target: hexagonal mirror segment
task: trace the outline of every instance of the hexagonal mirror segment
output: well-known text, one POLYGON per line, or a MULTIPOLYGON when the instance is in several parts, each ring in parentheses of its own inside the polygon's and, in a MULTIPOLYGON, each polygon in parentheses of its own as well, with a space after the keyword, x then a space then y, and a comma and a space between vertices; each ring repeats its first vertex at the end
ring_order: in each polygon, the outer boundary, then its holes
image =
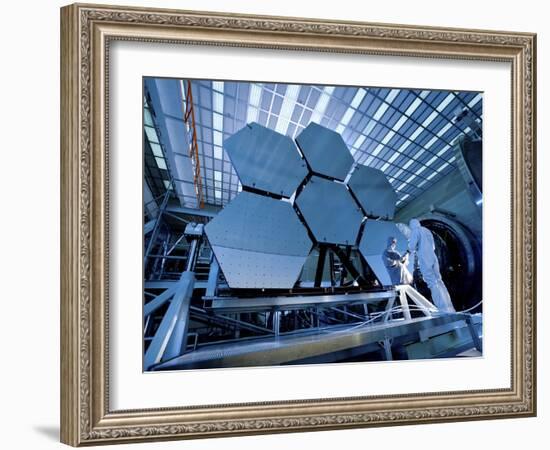
POLYGON ((314 175, 296 197, 295 204, 318 243, 328 243, 342 245, 355 245, 359 229, 364 216, 344 184, 328 180, 314 175))
POLYGON ((396 250, 399 254, 404 255, 407 248, 407 239, 399 230, 395 223, 391 221, 377 220, 366 220, 359 245, 359 250, 381 284, 385 286, 390 286, 393 284, 388 271, 384 263, 384 259, 383 255, 385 251, 389 246, 389 238, 396 238, 396 250))
POLYGON ((250 123, 224 141, 224 147, 243 186, 289 198, 308 173, 307 165, 301 157, 295 144, 290 137, 281 134, 255 123, 250 123))
POLYGON ((297 136, 296 141, 301 151, 313 172, 325 176, 342 181, 345 179, 350 170, 354 160, 349 150, 340 135, 336 132, 328 129, 316 123, 312 122, 297 136))
POLYGON ((376 218, 393 219, 395 212, 395 207, 397 199, 397 195, 383 172, 377 169, 362 165, 358 165, 353 172, 347 184, 363 209, 367 216, 376 218))
POLYGON ((205 226, 205 233, 229 286, 233 288, 266 288, 289 289, 293 287, 300 274, 303 265, 311 249, 312 244, 306 229, 297 216, 295 211, 289 202, 244 191, 236 196, 220 213, 205 226))

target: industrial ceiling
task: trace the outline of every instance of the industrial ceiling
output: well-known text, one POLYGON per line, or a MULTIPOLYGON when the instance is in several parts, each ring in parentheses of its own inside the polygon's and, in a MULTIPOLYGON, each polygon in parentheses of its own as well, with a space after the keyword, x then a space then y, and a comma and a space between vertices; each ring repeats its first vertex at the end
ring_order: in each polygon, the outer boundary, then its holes
POLYGON ((173 80, 163 79, 164 87, 152 95, 146 84, 144 101, 145 179, 153 197, 161 196, 171 183, 176 189, 181 205, 193 208, 200 206, 192 173, 199 173, 202 196, 205 205, 225 206, 241 189, 239 178, 222 143, 248 123, 255 122, 293 139, 312 121, 341 134, 356 163, 383 170, 396 192, 398 210, 414 199, 455 168, 455 160, 451 144, 458 135, 472 133, 467 121, 456 120, 465 111, 482 127, 482 93, 369 87, 327 86, 199 80, 173 80), (191 87, 195 123, 198 163, 200 170, 196 171, 197 161, 192 161, 194 172, 182 170, 174 155, 188 158, 188 144, 175 138, 173 134, 192 135, 189 125, 179 133, 175 127, 166 125, 171 121, 182 127, 189 94, 186 85, 191 87))

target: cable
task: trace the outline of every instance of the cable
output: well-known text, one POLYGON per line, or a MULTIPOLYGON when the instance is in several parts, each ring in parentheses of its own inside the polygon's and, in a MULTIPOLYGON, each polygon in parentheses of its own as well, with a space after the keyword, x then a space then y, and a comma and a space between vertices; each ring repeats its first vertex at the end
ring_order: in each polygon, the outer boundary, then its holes
POLYGON ((465 310, 459 311, 456 312, 458 313, 466 313, 476 308, 483 303, 483 300, 480 300, 478 303, 471 307, 465 310))
MULTIPOLYGON (((359 323, 349 328, 342 330, 328 330, 325 328, 320 330, 326 332, 335 333, 348 332, 367 325, 375 321, 381 317, 386 316, 391 313, 396 312, 402 312, 403 309, 401 305, 397 305, 389 310, 371 314, 376 317, 374 317, 364 322, 359 323)), ((409 305, 409 310, 416 311, 420 311, 425 312, 425 308, 422 308, 415 305, 409 305)), ((482 300, 475 305, 467 310, 461 311, 457 311, 456 314, 462 313, 466 313, 471 310, 474 309, 482 303, 482 300)))

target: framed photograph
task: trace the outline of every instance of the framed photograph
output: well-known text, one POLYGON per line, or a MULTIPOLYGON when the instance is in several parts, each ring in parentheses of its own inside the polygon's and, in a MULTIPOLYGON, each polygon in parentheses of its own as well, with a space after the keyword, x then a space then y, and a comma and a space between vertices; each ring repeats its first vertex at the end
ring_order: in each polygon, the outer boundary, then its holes
POLYGON ((536 272, 535 141, 536 38, 534 34, 229 14, 73 4, 61 9, 61 145, 62 206, 61 291, 61 441, 74 446, 145 441, 534 416, 536 412, 535 283, 536 272))

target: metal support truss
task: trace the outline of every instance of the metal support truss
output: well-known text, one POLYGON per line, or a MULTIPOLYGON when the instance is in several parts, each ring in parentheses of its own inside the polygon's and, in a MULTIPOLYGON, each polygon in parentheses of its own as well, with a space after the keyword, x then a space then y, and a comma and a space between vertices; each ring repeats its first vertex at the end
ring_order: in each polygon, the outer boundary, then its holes
POLYGON ((166 209, 167 204, 169 198, 171 194, 171 190, 169 189, 165 192, 163 200, 159 209, 159 212, 153 227, 152 232, 150 237, 145 251, 144 260, 144 269, 146 269, 148 260, 152 250, 156 242, 163 218, 163 214, 166 209))
POLYGON ((185 348, 186 344, 186 336, 189 320, 189 309, 195 278, 193 273, 187 271, 182 273, 180 280, 176 287, 172 292, 173 298, 145 354, 144 361, 144 370, 148 370, 153 366, 165 360, 179 356, 185 348))

